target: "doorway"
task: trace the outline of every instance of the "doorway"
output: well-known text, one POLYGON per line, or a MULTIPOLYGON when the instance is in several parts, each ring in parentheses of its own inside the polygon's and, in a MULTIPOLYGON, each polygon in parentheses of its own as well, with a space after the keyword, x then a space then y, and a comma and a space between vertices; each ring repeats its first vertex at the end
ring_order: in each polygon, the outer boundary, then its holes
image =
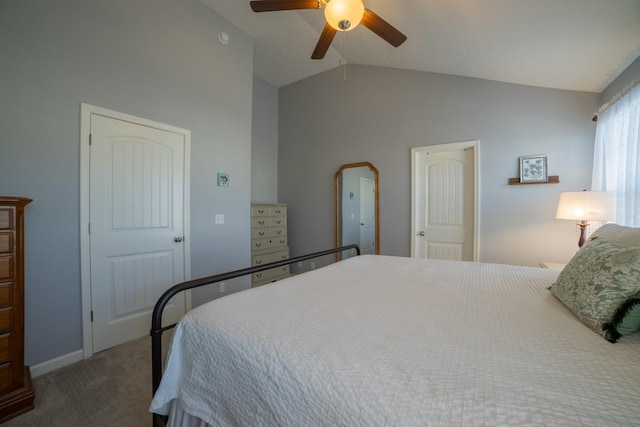
MULTIPOLYGON (((84 357, 113 346, 147 335, 149 331, 152 311, 156 301, 167 288, 189 279, 189 238, 188 215, 190 131, 96 107, 82 103, 81 141, 81 251, 84 357)), ((173 323, 180 319, 189 307, 189 295, 179 295, 173 298, 164 314, 165 323, 173 323)))
POLYGON ((411 257, 473 261, 478 261, 479 187, 479 140, 412 148, 412 196, 411 257))

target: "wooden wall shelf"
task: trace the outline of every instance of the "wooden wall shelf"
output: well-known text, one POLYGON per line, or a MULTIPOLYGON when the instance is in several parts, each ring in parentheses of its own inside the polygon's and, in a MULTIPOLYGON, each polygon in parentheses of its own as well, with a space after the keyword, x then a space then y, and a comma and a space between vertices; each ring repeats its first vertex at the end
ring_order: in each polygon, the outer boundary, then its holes
POLYGON ((556 184, 560 182, 559 180, 559 176, 555 175, 557 176, 548 176, 548 180, 546 181, 530 182, 520 182, 520 178, 509 178, 508 183, 510 185, 520 185, 541 184, 556 184))

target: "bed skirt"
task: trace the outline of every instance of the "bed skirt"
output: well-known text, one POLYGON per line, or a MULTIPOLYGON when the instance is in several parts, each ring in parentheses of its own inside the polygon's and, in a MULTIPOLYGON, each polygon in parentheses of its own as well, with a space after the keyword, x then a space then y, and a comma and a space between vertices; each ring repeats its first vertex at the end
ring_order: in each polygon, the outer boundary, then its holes
POLYGON ((167 427, 211 427, 209 424, 198 418, 194 416, 189 414, 183 410, 182 406, 178 400, 174 399, 171 403, 169 417, 167 424, 167 427))

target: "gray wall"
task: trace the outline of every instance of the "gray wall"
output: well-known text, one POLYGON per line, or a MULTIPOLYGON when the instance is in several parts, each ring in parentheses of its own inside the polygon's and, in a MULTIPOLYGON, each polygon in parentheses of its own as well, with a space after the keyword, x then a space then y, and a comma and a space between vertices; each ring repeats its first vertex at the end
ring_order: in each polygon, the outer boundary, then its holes
POLYGON ((254 77, 253 90, 253 107, 251 161, 251 202, 277 202, 278 132, 278 89, 261 79, 254 77))
POLYGON ((293 255, 333 246, 333 175, 342 163, 368 161, 378 168, 380 184, 380 248, 382 254, 410 256, 410 222, 411 216, 410 179, 410 147, 480 139, 480 261, 536 266, 541 261, 567 262, 576 251, 578 237, 573 223, 554 219, 559 192, 590 188, 592 156, 595 124, 590 120, 600 100, 599 94, 547 89, 430 73, 353 65, 348 65, 347 80, 343 80, 343 69, 337 68, 281 88, 279 95, 279 165, 278 188, 280 201, 289 203, 289 237, 293 255), (508 186, 508 178, 517 177, 519 156, 548 154, 549 175, 560 175, 560 184, 508 186))
POLYGON ((635 61, 628 66, 602 93, 602 102, 605 103, 609 102, 635 80, 640 78, 640 56, 635 61))
MULTIPOLYGON (((80 350, 82 346, 79 223, 79 198, 80 106, 82 102, 192 130, 191 163, 191 277, 199 277, 246 266, 250 262, 249 226, 253 45, 250 39, 196 0, 170 1, 157 0, 64 1, 23 1, 3 0, 0 4, 0 51, 3 55, 0 76, 0 194, 29 197, 35 200, 26 210, 26 363, 33 365, 80 350), (231 187, 222 188, 216 186, 216 172, 229 172, 231 187), (218 31, 226 31, 232 40, 225 46, 218 42, 218 31), (215 213, 225 213, 226 225, 214 225, 215 213)), ((218 294, 210 291, 194 292, 195 305, 218 294)), ((228 285, 229 291, 247 286, 247 282, 228 285)))

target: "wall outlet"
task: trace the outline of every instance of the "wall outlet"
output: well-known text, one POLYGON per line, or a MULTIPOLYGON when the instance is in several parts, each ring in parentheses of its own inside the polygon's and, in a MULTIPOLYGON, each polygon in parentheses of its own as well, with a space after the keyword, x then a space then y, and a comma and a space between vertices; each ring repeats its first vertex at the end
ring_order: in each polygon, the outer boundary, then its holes
POLYGON ((310 261, 310 269, 313 270, 314 270, 316 265, 315 266, 315 261, 310 261))
POLYGON ((224 293, 225 291, 225 282, 219 282, 218 287, 219 289, 219 293, 224 293))

